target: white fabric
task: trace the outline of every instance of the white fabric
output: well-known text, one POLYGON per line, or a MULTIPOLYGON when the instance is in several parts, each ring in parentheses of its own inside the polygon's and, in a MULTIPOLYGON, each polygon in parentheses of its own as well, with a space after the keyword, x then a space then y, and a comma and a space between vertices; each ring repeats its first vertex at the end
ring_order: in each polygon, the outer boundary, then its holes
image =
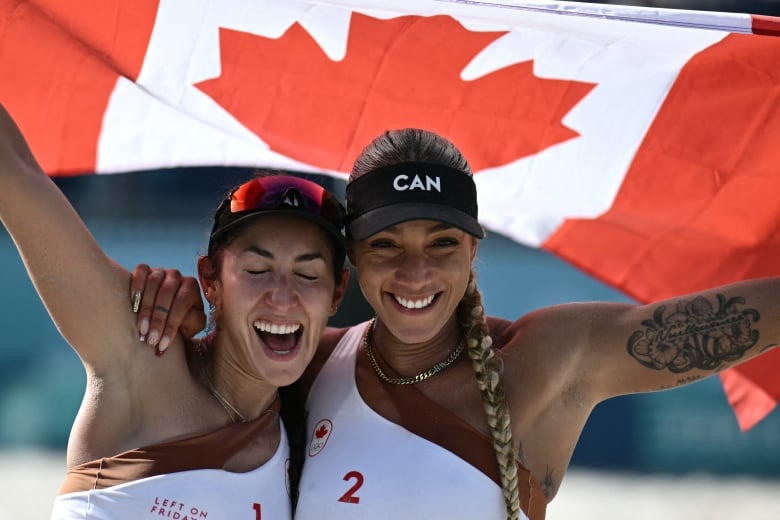
POLYGON ((292 515, 289 496, 286 488, 289 445, 285 431, 282 426, 279 447, 271 459, 257 469, 244 473, 236 473, 214 469, 186 471, 151 477, 108 488, 60 495, 55 500, 51 520, 141 520, 148 519, 195 520, 259 520, 288 520, 292 515))
POLYGON ((359 395, 355 379, 356 356, 367 323, 350 328, 340 342, 316 379, 308 397, 307 451, 300 489, 296 520, 359 519, 502 519, 507 516, 500 487, 480 471, 450 452, 387 420, 372 410, 359 395), (329 430, 326 434, 321 428, 323 424, 329 430), (317 438, 315 430, 320 431, 321 437, 317 438))

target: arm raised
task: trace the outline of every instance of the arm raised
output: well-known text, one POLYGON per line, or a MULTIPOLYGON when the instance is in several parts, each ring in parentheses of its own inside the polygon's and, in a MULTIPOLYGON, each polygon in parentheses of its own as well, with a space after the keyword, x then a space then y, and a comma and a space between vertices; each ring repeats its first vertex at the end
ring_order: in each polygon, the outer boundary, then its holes
POLYGON ((87 368, 100 371, 122 363, 122 349, 112 348, 119 342, 127 342, 135 336, 133 318, 128 302, 129 274, 104 254, 67 199, 38 165, 15 122, 4 108, 0 106, 0 218, 12 237, 38 293, 62 335, 75 348, 87 368))
POLYGON ((513 433, 525 464, 542 484, 549 500, 554 496, 567 469, 581 431, 595 406, 601 401, 620 395, 669 389, 697 381, 759 355, 780 342, 780 297, 780 278, 747 281, 646 305, 614 303, 572 303, 540 309, 512 323, 502 335, 504 375, 503 379, 512 413, 513 433))
POLYGON ((756 356, 780 343, 780 278, 765 278, 736 283, 693 294, 645 305, 606 304, 574 304, 570 309, 569 328, 582 378, 596 401, 623 394, 669 389, 705 378, 756 356))

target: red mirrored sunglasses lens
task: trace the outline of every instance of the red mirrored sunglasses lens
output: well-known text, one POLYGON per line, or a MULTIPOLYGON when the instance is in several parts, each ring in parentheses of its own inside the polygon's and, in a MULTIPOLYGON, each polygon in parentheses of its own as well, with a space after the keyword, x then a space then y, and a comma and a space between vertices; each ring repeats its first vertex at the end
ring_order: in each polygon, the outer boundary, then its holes
POLYGON ((320 214, 322 209, 324 196, 328 193, 323 188, 315 183, 294 177, 286 176, 279 176, 275 177, 267 177, 254 179, 244 184, 234 191, 231 197, 230 206, 231 214, 254 209, 258 210, 275 209, 284 203, 284 197, 292 190, 296 190, 303 198, 306 211, 316 214, 320 214))

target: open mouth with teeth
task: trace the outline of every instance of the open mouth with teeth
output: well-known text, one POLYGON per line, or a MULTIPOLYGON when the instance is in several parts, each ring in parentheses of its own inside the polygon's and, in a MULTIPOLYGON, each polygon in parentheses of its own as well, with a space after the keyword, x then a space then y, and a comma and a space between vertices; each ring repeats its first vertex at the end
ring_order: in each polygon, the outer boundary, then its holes
POLYGON ((431 305, 435 298, 437 294, 433 294, 427 297, 419 298, 409 299, 394 295, 393 296, 396 302, 401 306, 407 309, 414 310, 423 309, 431 305))
POLYGON ((301 323, 287 324, 278 324, 263 320, 256 320, 253 325, 258 336, 267 349, 280 356, 290 355, 298 346, 303 330, 301 323))

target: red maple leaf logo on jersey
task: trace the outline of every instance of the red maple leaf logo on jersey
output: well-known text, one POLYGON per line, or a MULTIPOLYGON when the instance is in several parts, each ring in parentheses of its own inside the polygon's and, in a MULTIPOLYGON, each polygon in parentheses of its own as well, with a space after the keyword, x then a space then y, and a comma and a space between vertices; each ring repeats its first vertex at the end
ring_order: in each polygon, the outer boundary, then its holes
POLYGON ((324 169, 348 171, 357 155, 370 140, 389 128, 418 127, 433 130, 453 140, 465 154, 474 170, 502 165, 577 136, 560 122, 567 112, 585 96, 594 85, 575 81, 543 79, 534 75, 532 61, 515 64, 470 81, 460 80, 461 71, 479 52, 505 32, 471 32, 449 16, 420 17, 408 16, 385 20, 352 13, 346 56, 340 63, 330 60, 305 30, 296 23, 276 40, 227 29, 220 29, 222 76, 196 84, 198 88, 213 98, 277 152, 324 169))
POLYGON ((326 425, 321 425, 315 432, 315 436, 318 440, 319 439, 323 438, 327 434, 329 430, 324 426, 326 425))

